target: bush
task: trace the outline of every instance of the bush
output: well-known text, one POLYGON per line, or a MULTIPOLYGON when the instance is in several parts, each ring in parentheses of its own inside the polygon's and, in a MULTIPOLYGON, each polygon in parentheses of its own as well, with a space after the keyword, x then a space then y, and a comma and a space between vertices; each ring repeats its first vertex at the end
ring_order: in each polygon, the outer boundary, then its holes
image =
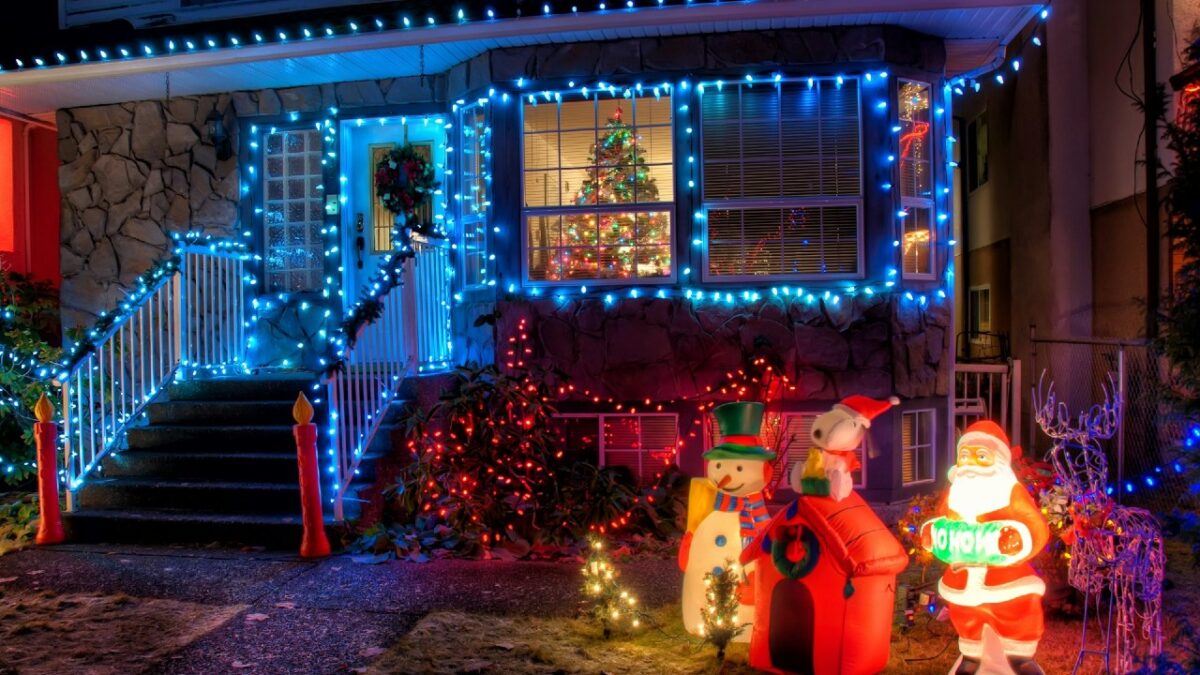
POLYGON ((15 273, 0 269, 0 313, 4 326, 0 333, 0 482, 15 485, 24 483, 36 472, 32 406, 44 392, 54 401, 58 399, 48 378, 53 374, 53 367, 62 357, 58 316, 57 291, 48 282, 36 281, 15 273))
POLYGON ((0 500, 0 555, 22 549, 33 542, 37 529, 38 507, 35 495, 30 494, 21 496, 13 501, 7 501, 14 496, 10 495, 0 500))
POLYGON ((675 529, 687 480, 676 470, 666 470, 656 485, 643 491, 626 468, 602 467, 569 458, 553 419, 556 411, 551 402, 563 380, 562 374, 517 370, 508 374, 495 366, 469 366, 458 369, 454 385, 428 410, 415 412, 406 421, 405 434, 409 460, 385 495, 388 501, 384 523, 365 531, 353 548, 373 561, 393 556, 418 561, 455 554, 506 557, 547 556, 578 545, 588 533, 620 531, 665 536, 675 529))

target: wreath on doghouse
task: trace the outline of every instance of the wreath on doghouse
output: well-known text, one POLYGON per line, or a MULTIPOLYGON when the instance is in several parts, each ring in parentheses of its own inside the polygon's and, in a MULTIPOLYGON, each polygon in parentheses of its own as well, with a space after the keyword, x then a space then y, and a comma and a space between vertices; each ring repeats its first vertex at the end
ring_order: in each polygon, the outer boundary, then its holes
POLYGON ((403 215, 410 221, 419 208, 429 201, 439 186, 432 163, 415 149, 412 144, 397 145, 392 149, 376 164, 375 181, 376 194, 386 208, 394 214, 403 215))
POLYGON ((773 563, 779 572, 789 580, 797 580, 806 576, 815 568, 820 552, 819 540, 810 528, 798 526, 781 526, 770 541, 770 550, 773 563))

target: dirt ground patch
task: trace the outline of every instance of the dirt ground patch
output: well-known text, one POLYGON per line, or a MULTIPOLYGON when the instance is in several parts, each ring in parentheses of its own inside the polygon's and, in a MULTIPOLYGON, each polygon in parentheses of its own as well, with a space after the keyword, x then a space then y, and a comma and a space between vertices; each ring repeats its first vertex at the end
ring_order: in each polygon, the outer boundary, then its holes
POLYGON ((242 610, 243 606, 213 606, 172 600, 137 598, 126 595, 107 595, 6 592, 0 589, 0 673, 42 674, 81 673, 96 675, 136 673, 164 659, 167 655, 221 625, 242 610))

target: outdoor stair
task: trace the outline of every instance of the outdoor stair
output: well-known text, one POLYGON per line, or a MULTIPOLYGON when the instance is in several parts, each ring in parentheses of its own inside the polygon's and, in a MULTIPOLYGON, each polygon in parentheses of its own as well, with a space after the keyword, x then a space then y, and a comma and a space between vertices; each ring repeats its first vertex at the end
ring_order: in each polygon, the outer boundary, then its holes
MULTIPOLYGON (((302 531, 296 450, 292 432, 292 406, 299 391, 308 389, 315 377, 311 374, 231 377, 170 383, 161 399, 147 406, 143 425, 128 429, 125 446, 109 454, 75 493, 75 511, 66 515, 69 540, 98 542, 203 544, 220 543, 287 549, 298 547, 302 531)), ((322 450, 318 455, 327 528, 333 524, 328 502, 331 486, 325 470, 327 458, 322 450)), ((371 485, 378 451, 365 454, 354 485, 371 485)), ((318 404, 313 422, 325 433, 327 410, 318 404)))

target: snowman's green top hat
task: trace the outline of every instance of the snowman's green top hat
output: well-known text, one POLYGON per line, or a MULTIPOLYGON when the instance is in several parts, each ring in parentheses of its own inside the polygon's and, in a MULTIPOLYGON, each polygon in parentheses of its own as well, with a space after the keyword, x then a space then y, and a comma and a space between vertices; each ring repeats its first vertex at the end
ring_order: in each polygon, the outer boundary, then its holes
POLYGON ((704 460, 725 459, 742 459, 756 461, 770 461, 776 459, 776 454, 763 447, 759 438, 764 410, 763 404, 755 402, 732 402, 716 407, 712 412, 717 421, 723 441, 702 455, 704 460))

